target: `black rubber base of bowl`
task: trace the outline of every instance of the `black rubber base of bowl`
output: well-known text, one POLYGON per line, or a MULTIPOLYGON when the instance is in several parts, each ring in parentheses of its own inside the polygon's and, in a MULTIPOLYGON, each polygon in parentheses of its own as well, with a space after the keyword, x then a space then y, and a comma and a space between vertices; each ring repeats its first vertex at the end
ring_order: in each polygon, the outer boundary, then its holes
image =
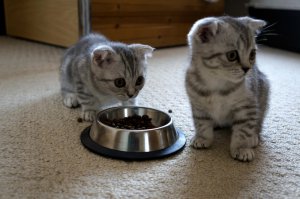
POLYGON ((176 153, 180 151, 184 148, 186 141, 186 139, 184 135, 181 131, 177 129, 179 136, 178 140, 171 146, 167 148, 160 150, 149 152, 127 152, 116 150, 110 149, 99 145, 93 141, 90 137, 90 126, 83 130, 80 137, 81 139, 82 144, 89 150, 97 154, 108 157, 113 158, 125 160, 145 160, 156 159, 166 157, 176 153))

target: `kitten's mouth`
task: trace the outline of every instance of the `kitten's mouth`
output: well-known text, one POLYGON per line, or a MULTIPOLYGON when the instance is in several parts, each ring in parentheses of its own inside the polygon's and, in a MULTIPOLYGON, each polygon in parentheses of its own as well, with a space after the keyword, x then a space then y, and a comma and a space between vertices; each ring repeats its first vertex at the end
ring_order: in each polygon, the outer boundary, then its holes
POLYGON ((243 81, 245 79, 243 78, 241 78, 239 79, 231 81, 234 83, 239 83, 243 81))
POLYGON ((234 83, 238 83, 244 80, 247 73, 246 73, 239 71, 232 71, 227 75, 226 75, 228 80, 234 83))
POLYGON ((130 99, 131 98, 133 98, 126 95, 119 94, 118 93, 117 98, 122 101, 126 101, 130 99))
POLYGON ((230 76, 227 78, 226 79, 231 82, 234 83, 238 83, 242 82, 245 78, 245 74, 241 74, 243 75, 235 75, 234 77, 230 76))

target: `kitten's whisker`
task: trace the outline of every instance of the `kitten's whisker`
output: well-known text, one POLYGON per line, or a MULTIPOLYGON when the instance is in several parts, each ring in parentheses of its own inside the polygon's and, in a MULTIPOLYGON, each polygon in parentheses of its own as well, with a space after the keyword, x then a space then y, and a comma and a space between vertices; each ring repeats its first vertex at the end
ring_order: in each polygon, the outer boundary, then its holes
POLYGON ((271 24, 267 26, 266 26, 259 30, 258 29, 257 36, 258 37, 264 35, 265 35, 265 33, 271 32, 276 30, 272 29, 268 29, 270 28, 277 24, 277 22, 276 22, 271 24))
POLYGON ((261 33, 262 32, 266 30, 271 27, 272 27, 278 23, 279 22, 275 22, 267 26, 265 26, 265 27, 261 29, 261 33))
POLYGON ((279 36, 279 34, 275 33, 265 33, 267 34, 263 34, 263 36, 279 36))
POLYGON ((262 38, 257 40, 256 39, 256 43, 259 44, 259 42, 269 41, 268 40, 267 38, 262 38))
POLYGON ((267 41, 269 39, 265 38, 260 38, 262 39, 257 39, 256 42, 263 41, 267 41))
POLYGON ((268 32, 276 31, 273 29, 269 29, 271 30, 265 30, 261 31, 261 34, 268 32))

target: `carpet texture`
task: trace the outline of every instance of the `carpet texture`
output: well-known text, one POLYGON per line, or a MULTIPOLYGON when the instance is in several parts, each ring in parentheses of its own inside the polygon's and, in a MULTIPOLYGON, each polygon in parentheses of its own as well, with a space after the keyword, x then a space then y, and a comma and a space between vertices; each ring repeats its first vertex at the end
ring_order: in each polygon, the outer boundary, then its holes
POLYGON ((257 53, 259 66, 269 77, 272 91, 269 110, 262 133, 262 140, 256 150, 256 159, 248 164, 233 160, 229 153, 230 132, 226 130, 217 130, 215 144, 208 150, 196 150, 190 147, 190 142, 194 132, 190 108, 184 88, 184 77, 188 56, 187 47, 180 47, 156 50, 149 63, 147 84, 140 94, 140 105, 156 108, 166 112, 171 109, 175 125, 185 133, 187 144, 183 151, 168 158, 148 161, 124 161, 107 158, 91 153, 80 144, 80 132, 91 123, 78 123, 79 109, 69 109, 63 106, 59 90, 58 71, 59 61, 64 49, 37 43, 6 37, 0 37, 0 130, 1 134, 0 145, 0 198, 113 198, 196 198, 300 198, 300 54, 264 47, 257 53))

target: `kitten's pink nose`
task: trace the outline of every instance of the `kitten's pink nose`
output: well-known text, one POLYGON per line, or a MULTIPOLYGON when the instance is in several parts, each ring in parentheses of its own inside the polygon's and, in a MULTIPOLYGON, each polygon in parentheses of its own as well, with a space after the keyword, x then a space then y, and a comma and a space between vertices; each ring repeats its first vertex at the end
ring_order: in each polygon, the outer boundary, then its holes
POLYGON ((127 91, 127 95, 130 99, 131 98, 133 97, 135 93, 135 89, 133 88, 128 88, 127 91))

